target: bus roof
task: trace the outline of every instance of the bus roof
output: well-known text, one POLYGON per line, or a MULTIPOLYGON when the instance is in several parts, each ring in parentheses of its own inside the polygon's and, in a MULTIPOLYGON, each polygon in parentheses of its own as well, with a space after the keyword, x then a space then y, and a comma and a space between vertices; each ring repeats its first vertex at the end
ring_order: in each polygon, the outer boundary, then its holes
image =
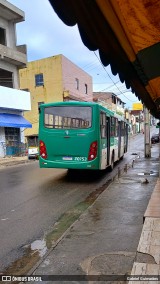
POLYGON ((62 105, 66 106, 73 105, 84 106, 88 106, 97 105, 97 104, 93 102, 89 102, 73 101, 67 101, 63 102, 58 102, 48 103, 40 105, 40 106, 45 107, 58 106, 62 106, 62 105))

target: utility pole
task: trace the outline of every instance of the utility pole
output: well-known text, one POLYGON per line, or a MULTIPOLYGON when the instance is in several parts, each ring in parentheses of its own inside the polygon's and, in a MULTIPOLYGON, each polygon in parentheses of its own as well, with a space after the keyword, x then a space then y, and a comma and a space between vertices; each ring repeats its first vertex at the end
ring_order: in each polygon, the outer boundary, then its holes
POLYGON ((144 144, 145 156, 146 158, 150 158, 151 156, 151 152, 150 137, 150 115, 148 110, 144 105, 144 144))
MULTIPOLYGON (((159 121, 156 126, 157 129, 158 127, 159 131, 159 138, 160 140, 160 121, 159 121)), ((160 143, 159 145, 159 160, 160 158, 160 143)), ((160 171, 159 173, 159 178, 160 176, 160 171)))
POLYGON ((141 124, 141 114, 140 116, 141 112, 139 109, 139 134, 141 131, 140 127, 141 128, 140 126, 141 124))

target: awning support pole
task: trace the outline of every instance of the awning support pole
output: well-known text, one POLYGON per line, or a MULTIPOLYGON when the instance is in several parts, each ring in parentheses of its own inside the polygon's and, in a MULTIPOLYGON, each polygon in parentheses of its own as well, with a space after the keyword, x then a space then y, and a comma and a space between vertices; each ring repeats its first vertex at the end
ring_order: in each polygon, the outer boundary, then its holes
POLYGON ((145 154, 144 152, 146 158, 150 158, 151 156, 151 151, 150 136, 150 114, 147 108, 144 105, 144 150, 145 154))

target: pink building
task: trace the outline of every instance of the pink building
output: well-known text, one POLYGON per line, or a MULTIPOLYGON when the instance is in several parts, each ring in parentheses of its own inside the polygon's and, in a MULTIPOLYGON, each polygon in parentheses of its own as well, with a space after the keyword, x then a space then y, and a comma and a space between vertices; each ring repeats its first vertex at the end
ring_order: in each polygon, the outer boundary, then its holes
POLYGON ((93 101, 92 78, 91 76, 76 65, 69 60, 65 56, 61 55, 62 65, 62 78, 64 93, 64 100, 69 100, 88 101, 93 101))

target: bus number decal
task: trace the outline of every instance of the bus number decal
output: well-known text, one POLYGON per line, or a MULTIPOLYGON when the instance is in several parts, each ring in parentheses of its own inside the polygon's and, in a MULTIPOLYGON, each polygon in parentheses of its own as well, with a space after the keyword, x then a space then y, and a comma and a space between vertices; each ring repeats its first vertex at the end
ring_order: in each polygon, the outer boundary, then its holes
POLYGON ((76 161, 80 161, 84 162, 87 161, 87 157, 75 157, 74 161, 75 160, 76 161))

